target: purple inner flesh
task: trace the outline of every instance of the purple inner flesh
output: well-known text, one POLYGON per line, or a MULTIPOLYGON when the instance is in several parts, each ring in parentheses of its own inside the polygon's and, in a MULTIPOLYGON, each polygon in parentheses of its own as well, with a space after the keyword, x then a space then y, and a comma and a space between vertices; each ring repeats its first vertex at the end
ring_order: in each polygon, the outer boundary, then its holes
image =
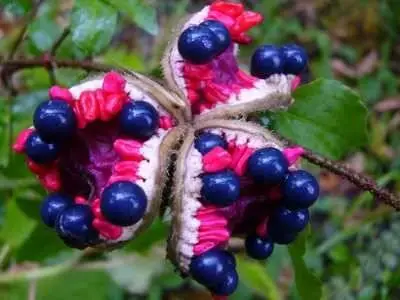
POLYGON ((211 62, 212 67, 214 75, 213 82, 220 84, 227 84, 225 85, 234 84, 239 84, 236 74, 239 70, 239 67, 236 58, 234 54, 234 44, 232 43, 226 51, 225 51, 211 62))
POLYGON ((112 167, 120 160, 112 145, 119 135, 119 131, 115 121, 106 123, 97 121, 88 125, 83 129, 79 130, 77 136, 68 141, 68 147, 64 147, 63 152, 60 157, 59 167, 61 175, 62 188, 64 192, 72 196, 82 196, 86 198, 90 201, 94 199, 93 197, 99 197, 101 191, 105 186, 112 174, 112 167))

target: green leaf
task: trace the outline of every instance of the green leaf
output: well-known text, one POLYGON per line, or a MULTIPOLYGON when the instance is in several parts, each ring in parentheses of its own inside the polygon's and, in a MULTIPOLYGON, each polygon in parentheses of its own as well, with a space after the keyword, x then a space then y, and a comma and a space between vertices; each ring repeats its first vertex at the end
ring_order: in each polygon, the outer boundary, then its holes
POLYGON ((99 1, 81 0, 76 2, 71 15, 71 23, 72 41, 87 55, 97 54, 103 50, 107 46, 108 46, 116 29, 117 23, 117 12, 111 7, 99 1))
POLYGON ((32 1, 30 0, 2 0, 0 3, 3 7, 4 11, 20 16, 25 14, 29 12, 32 8, 32 1))
POLYGON ((306 253, 306 247, 307 237, 309 233, 309 228, 301 233, 298 237, 288 248, 295 274, 295 281, 298 292, 302 299, 313 300, 317 300, 321 299, 322 295, 322 284, 319 278, 317 278, 307 266, 304 260, 304 257, 306 253))
POLYGON ((57 39, 61 33, 61 29, 54 20, 47 16, 42 16, 31 23, 28 28, 28 39, 31 43, 35 50, 32 54, 38 54, 50 50, 52 46, 57 39))
POLYGON ((276 118, 276 128, 282 135, 301 145, 305 146, 334 159, 338 159, 349 152, 365 145, 367 138, 367 111, 358 94, 338 81, 320 79, 308 84, 300 87, 294 93, 295 103, 285 112, 278 112, 276 118))
POLYGON ((107 2, 118 9, 122 13, 128 17, 136 24, 141 28, 147 32, 152 35, 157 35, 159 31, 156 15, 156 9, 151 5, 147 3, 143 0, 108 0, 107 2))
POLYGON ((111 48, 105 53, 103 57, 104 63, 117 67, 122 68, 133 70, 138 72, 142 72, 146 70, 149 66, 144 63, 145 60, 137 53, 128 50, 123 48, 111 48))
POLYGON ((277 300, 282 298, 276 284, 273 280, 269 275, 263 265, 257 262, 238 256, 237 259, 237 266, 240 277, 244 284, 251 288, 260 295, 270 300, 277 300))
MULTIPOLYGON (((36 285, 36 295, 35 299, 46 300, 59 300, 82 299, 108 300, 109 292, 116 286, 110 279, 108 275, 104 272, 96 271, 70 271, 54 277, 50 277, 39 280, 36 285)), ((7 299, 16 300, 21 299, 28 299, 29 282, 24 282, 22 283, 0 287, 0 299, 7 299)))
POLYGON ((47 227, 40 221, 30 236, 25 241, 16 253, 16 257, 18 261, 42 261, 55 255, 62 251, 69 250, 60 239, 57 235, 55 231, 47 227))
MULTIPOLYGON (((110 275, 116 283, 132 293, 143 294, 148 290, 151 284, 152 280, 164 272, 165 266, 165 253, 161 251, 155 251, 145 256, 137 255, 130 257, 130 263, 124 263, 108 269, 110 275)), ((113 259, 117 260, 121 258, 115 255, 113 259)))
POLYGON ((0 239, 5 242, 9 244, 13 248, 17 248, 29 237, 36 226, 37 222, 31 219, 22 212, 19 208, 14 198, 8 200, 5 210, 6 211, 5 216, 4 223, 0 231, 0 239))

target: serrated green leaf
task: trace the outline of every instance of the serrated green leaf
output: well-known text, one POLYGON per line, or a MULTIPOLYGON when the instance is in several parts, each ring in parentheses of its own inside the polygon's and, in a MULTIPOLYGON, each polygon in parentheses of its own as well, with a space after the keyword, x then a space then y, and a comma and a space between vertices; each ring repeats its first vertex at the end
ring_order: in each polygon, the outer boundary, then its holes
POLYGON ((302 299, 307 300, 320 300, 322 296, 322 285, 321 281, 317 278, 307 266, 304 260, 304 257, 306 253, 306 243, 309 230, 307 229, 302 232, 298 237, 288 248, 294 270, 295 276, 295 281, 297 290, 302 299))
POLYGON ((270 300, 277 300, 282 298, 276 285, 276 284, 267 272, 264 266, 257 262, 238 256, 237 259, 237 268, 242 282, 253 290, 260 295, 270 300))
POLYGON ((156 11, 155 7, 149 4, 142 0, 107 0, 108 3, 117 8, 120 12, 124 14, 129 18, 136 24, 141 28, 150 34, 157 35, 159 31, 156 15, 156 11))
POLYGON ((309 84, 302 86, 295 91, 293 95, 295 102, 286 112, 278 112, 276 116, 276 128, 281 134, 295 142, 334 159, 338 159, 349 152, 365 145, 367 138, 367 111, 358 94, 338 81, 319 79, 309 84))
POLYGON ((99 1, 81 0, 76 2, 71 15, 71 23, 72 41, 87 55, 97 54, 103 50, 110 42, 112 37, 115 32, 117 23, 117 13, 114 8, 99 1))

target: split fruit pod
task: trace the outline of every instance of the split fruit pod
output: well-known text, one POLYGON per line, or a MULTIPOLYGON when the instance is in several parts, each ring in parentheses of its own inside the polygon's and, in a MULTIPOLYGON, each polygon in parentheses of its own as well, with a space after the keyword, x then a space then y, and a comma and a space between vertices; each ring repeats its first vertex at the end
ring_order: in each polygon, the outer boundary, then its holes
POLYGON ((300 231, 304 229, 309 220, 307 208, 302 206, 301 211, 292 211, 286 208, 284 198, 288 178, 309 174, 308 181, 293 180, 297 183, 290 183, 289 188, 298 193, 309 191, 310 186, 315 189, 311 195, 302 194, 309 207, 318 197, 318 188, 308 172, 298 173, 300 156, 303 150, 298 147, 288 148, 268 131, 260 126, 252 123, 233 120, 211 120, 198 123, 188 133, 177 157, 174 190, 172 227, 168 244, 168 257, 182 273, 191 276, 217 296, 226 296, 232 293, 236 288, 237 275, 233 257, 228 248, 231 238, 236 237, 246 240, 246 253, 254 259, 266 259, 273 253, 274 243, 285 244, 292 242, 300 231))
POLYGON ((165 52, 162 64, 166 80, 170 88, 179 94, 181 98, 186 100, 188 107, 188 113, 191 113, 201 120, 229 117, 267 110, 286 109, 293 101, 290 93, 300 83, 300 77, 295 74, 289 74, 282 71, 267 70, 268 75, 259 78, 248 73, 240 68, 237 58, 239 46, 251 43, 251 37, 246 33, 252 28, 262 23, 263 19, 261 14, 251 11, 245 10, 243 4, 226 1, 217 1, 190 16, 183 21, 174 32, 174 36, 165 52))
POLYGON ((133 238, 150 224, 159 210, 162 191, 166 182, 171 151, 176 147, 184 131, 182 124, 186 121, 185 103, 155 82, 137 73, 124 73, 110 72, 90 79, 68 89, 55 86, 49 90, 49 98, 44 100, 36 109, 33 115, 33 127, 23 130, 19 135, 14 145, 14 150, 25 155, 28 167, 37 177, 42 185, 49 193, 42 205, 41 213, 44 223, 54 229, 63 241, 69 246, 82 249, 86 247, 112 248, 133 238))

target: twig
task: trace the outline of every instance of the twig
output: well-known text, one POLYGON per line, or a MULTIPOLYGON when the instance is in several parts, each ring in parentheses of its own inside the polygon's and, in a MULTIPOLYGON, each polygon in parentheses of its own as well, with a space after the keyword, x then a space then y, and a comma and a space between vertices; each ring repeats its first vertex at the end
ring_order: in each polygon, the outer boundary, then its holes
POLYGON ((303 156, 307 160, 312 163, 330 171, 346 179, 354 184, 363 190, 368 191, 374 195, 378 199, 391 206, 397 210, 400 210, 400 199, 386 189, 379 187, 375 181, 363 174, 361 174, 344 165, 317 154, 313 153, 310 149, 304 149, 306 150, 303 156))
POLYGON ((23 41, 29 26, 33 19, 35 18, 40 6, 43 2, 45 0, 40 0, 33 8, 30 12, 28 16, 27 16, 23 27, 17 37, 7 57, 9 59, 7 60, 13 59, 19 47, 22 43, 23 41))
POLYGON ((62 33, 52 46, 48 54, 48 59, 50 60, 50 64, 47 68, 50 79, 51 84, 54 85, 57 83, 56 79, 55 70, 55 66, 52 62, 56 55, 57 49, 61 46, 62 42, 66 39, 70 32, 70 28, 68 27, 64 29, 62 33))
POLYGON ((64 60, 50 59, 46 60, 42 59, 32 59, 30 60, 22 59, 20 60, 13 60, 2 62, 1 61, 0 65, 3 69, 3 74, 5 73, 9 75, 18 71, 22 69, 33 68, 47 68, 51 65, 54 65, 56 67, 69 68, 73 68, 82 69, 88 71, 106 72, 116 68, 111 66, 93 62, 91 61, 86 61, 64 60))

